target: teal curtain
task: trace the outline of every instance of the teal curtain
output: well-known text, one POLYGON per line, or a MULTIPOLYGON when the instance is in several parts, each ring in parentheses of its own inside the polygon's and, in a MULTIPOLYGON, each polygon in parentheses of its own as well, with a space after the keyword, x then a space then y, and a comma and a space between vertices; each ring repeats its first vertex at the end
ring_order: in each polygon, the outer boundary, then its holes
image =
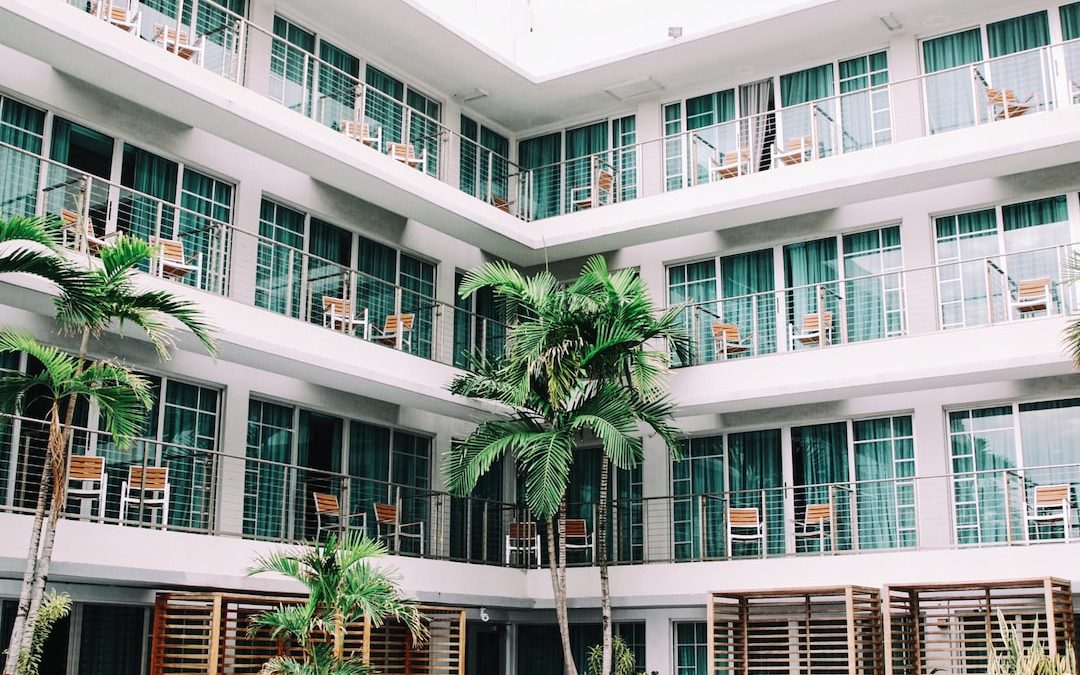
POLYGON ((319 56, 322 62, 318 66, 318 90, 317 107, 318 119, 324 124, 339 131, 342 120, 354 121, 355 116, 357 89, 359 82, 360 62, 358 58, 344 50, 322 39, 319 44, 319 56))
POLYGON ((417 154, 426 153, 425 170, 428 174, 434 176, 438 176, 439 156, 443 129, 439 123, 441 119, 441 105, 433 99, 420 93, 409 87, 406 96, 406 102, 411 110, 409 121, 409 139, 417 154))
POLYGON ((357 311, 361 312, 365 307, 369 313, 369 319, 373 325, 382 328, 385 324, 385 318, 395 313, 395 286, 398 277, 397 260, 397 251, 392 248, 358 235, 358 247, 357 268, 360 273, 357 282, 357 311))
POLYGON ((852 422, 856 480, 860 481, 857 489, 858 539, 859 549, 897 548, 912 547, 916 544, 916 521, 914 491, 914 447, 911 416, 898 416, 852 422))
MULTIPOLYGON (((836 519, 834 524, 838 550, 845 550, 850 547, 851 527, 851 507, 850 479, 848 459, 847 425, 844 421, 792 428, 792 455, 795 489, 794 498, 795 520, 803 520, 807 505, 832 503, 836 519)), ((817 543, 812 537, 800 540, 800 546, 805 546, 807 550, 817 551, 817 543)))
MULTIPOLYGON (((1070 501, 1073 509, 1077 509, 1077 491, 1080 486, 1080 470, 1076 469, 1080 454, 1080 432, 1075 423, 1080 415, 1080 398, 1019 404, 1019 426, 1025 467, 1052 467, 1025 469, 1023 475, 1028 501, 1032 499, 1035 485, 1071 484, 1070 501)), ((1033 538, 1062 538, 1063 534, 1060 523, 1047 522, 1026 534, 1033 538)), ((1075 530, 1070 530, 1070 536, 1075 536, 1075 530)))
POLYGON ((489 195, 505 202, 509 200, 509 139, 462 114, 460 123, 462 136, 469 141, 462 141, 460 153, 460 188, 465 192, 480 199, 489 200, 489 195))
POLYGON ((280 16, 275 14, 273 25, 274 38, 271 44, 271 52, 269 96, 291 109, 304 114, 311 114, 315 64, 311 57, 315 52, 315 35, 280 16))
POLYGON ((1061 6, 1059 10, 1063 40, 1068 41, 1080 38, 1080 2, 1075 2, 1061 6))
POLYGON ((923 58, 924 72, 929 75, 925 82, 929 123, 929 133, 933 134, 973 125, 975 121, 974 100, 975 91, 982 83, 977 80, 985 76, 977 67, 973 70, 959 67, 980 61, 983 57, 980 29, 969 30, 923 41, 923 58))
POLYGON ((707 624, 703 622, 674 622, 673 627, 674 631, 675 665, 675 675, 707 675, 711 672, 708 653, 707 624))
POLYGON ((788 288, 787 311, 787 321, 796 331, 801 330, 805 316, 822 312, 832 312, 833 342, 838 341, 839 301, 840 288, 836 282, 838 278, 837 243, 834 237, 786 245, 783 250, 785 269, 785 284, 788 288))
MULTIPOLYGON (((182 239, 186 256, 202 255, 202 270, 198 280, 204 290, 224 294, 227 288, 229 241, 230 231, 225 226, 231 224, 233 185, 185 167, 182 178, 178 238, 182 239)), ((182 283, 194 284, 197 280, 195 275, 184 275, 182 283)))
POLYGON ((1005 266, 1010 292, 1015 293, 1018 284, 1023 280, 1050 277, 1053 283, 1051 290, 1055 303, 1060 299, 1060 283, 1066 275, 1062 267, 1067 256, 1057 248, 1069 243, 1071 235, 1065 194, 1051 197, 1002 206, 1002 219, 1005 253, 1005 266))
POLYGON ((409 352, 427 358, 432 354, 432 345, 435 316, 438 306, 435 300, 435 268, 433 264, 403 253, 400 257, 400 268, 399 283, 402 287, 401 310, 403 314, 414 314, 414 322, 409 352))
MULTIPOLYGON (((597 447, 575 448, 567 490, 567 517, 585 519, 589 532, 596 533, 596 516, 598 511, 601 468, 601 449, 597 447)), ((588 553, 568 551, 568 563, 586 562, 589 558, 588 553)), ((609 483, 609 490, 614 486, 609 483)), ((609 497, 615 493, 611 490, 609 497)))
MULTIPOLYGON (((150 381, 151 397, 151 406, 132 446, 126 450, 118 448, 110 435, 101 434, 94 438, 88 438, 85 432, 76 431, 73 442, 76 448, 85 448, 84 453, 104 457, 111 482, 118 483, 127 478, 130 466, 157 466, 165 450, 156 442, 159 437, 159 413, 162 403, 162 377, 141 374, 150 381), (96 444, 91 451, 89 442, 96 439, 96 444)), ((129 507, 127 517, 129 522, 159 522, 156 511, 148 508, 144 510, 137 507, 129 507)), ((118 491, 106 495, 106 517, 120 518, 120 496, 118 491)), ((80 426, 90 429, 89 406, 82 403, 76 411, 84 421, 80 426)), ((99 413, 96 425, 99 431, 106 431, 104 418, 99 413)))
POLYGON ((1007 513, 1011 516, 1013 533, 1021 532, 1019 502, 1005 496, 1005 470, 1016 468, 1017 462, 1012 410, 1010 406, 995 407, 951 412, 949 416, 949 426, 953 479, 953 496, 958 544, 1006 542, 1009 529, 1007 513))
POLYGON ((517 628, 516 650, 517 654, 515 671, 516 675, 560 675, 564 674, 562 644, 557 626, 546 624, 539 625, 519 624, 517 628))
POLYGON ((296 318, 300 316, 301 296, 303 284, 304 214, 263 198, 261 205, 259 228, 260 238, 257 251, 256 272, 255 306, 296 318))
POLYGON ((902 335, 904 327, 903 284, 901 275, 902 261, 900 226, 898 225, 843 236, 844 272, 844 301, 846 306, 847 340, 862 341, 902 335))
POLYGON ((250 460, 263 460, 248 462, 245 474, 244 520, 243 527, 245 535, 263 538, 281 539, 287 536, 286 525, 288 476, 285 464, 292 464, 293 430, 293 408, 252 399, 249 403, 249 411, 246 453, 250 460))
POLYGON ((991 59, 1048 45, 1050 41, 1048 19, 1047 13, 1043 10, 1034 13, 1006 20, 988 24, 986 28, 989 53, 991 59))
POLYGON ((737 151, 737 130, 735 124, 723 124, 735 119, 735 95, 734 88, 722 91, 686 99, 686 130, 695 132, 690 136, 695 152, 691 154, 695 158, 696 166, 692 169, 696 172, 697 182, 707 182, 709 178, 709 157, 721 160, 725 153, 737 151))
POLYGON ((840 61, 838 65, 839 75, 843 151, 848 152, 891 143, 890 95, 886 86, 889 82, 887 52, 879 52, 872 54, 840 61))
POLYGON ((520 141, 518 148, 519 163, 523 171, 527 172, 525 179, 525 189, 528 199, 526 207, 529 218, 535 220, 559 214, 562 190, 561 167, 561 150, 562 134, 557 132, 547 135, 520 141))
POLYGON ((0 217, 23 216, 34 215, 37 203, 37 187, 40 161, 28 153, 40 154, 42 149, 45 112, 0 95, 0 142, 26 150, 22 152, 6 147, 0 147, 0 217))
POLYGON ((613 150, 612 155, 612 164, 617 173, 619 181, 619 189, 618 200, 623 201, 637 198, 637 187, 638 181, 637 170, 636 119, 635 115, 631 115, 611 120, 611 129, 613 150))
POLYGON ((83 604, 81 608, 81 615, 77 675, 141 675, 144 649, 148 624, 146 620, 147 608, 140 606, 83 604))
POLYGON ((317 492, 341 495, 343 486, 342 471, 342 436, 344 422, 343 418, 302 410, 298 414, 297 459, 292 488, 293 501, 293 539, 310 540, 317 536, 318 519, 313 509, 313 493, 317 492))
POLYGON ((687 302, 691 304, 683 313, 684 325, 692 340, 691 364, 675 364, 678 365, 689 365, 714 361, 716 357, 715 343, 712 336, 712 323, 720 317, 716 306, 717 292, 716 263, 715 258, 691 263, 668 266, 668 302, 669 306, 687 302))
POLYGON ((1044 93, 1048 93, 1053 86, 1044 56, 1038 49, 1049 44, 1050 40, 1048 16, 1046 10, 986 25, 990 59, 986 75, 994 88, 1012 90, 1021 102, 1038 110, 1045 102, 1044 93))
POLYGON ((103 236, 106 232, 108 221, 113 210, 110 206, 109 186, 102 181, 93 179, 89 195, 81 195, 82 185, 79 180, 86 176, 108 180, 112 177, 113 155, 115 143, 113 138, 59 117, 54 117, 52 136, 50 142, 50 159, 67 167, 50 164, 46 181, 46 211, 55 215, 63 208, 75 210, 87 206, 83 198, 89 201, 88 210, 92 226, 97 236, 103 236))
MULTIPOLYGON (((483 288, 464 299, 455 291, 454 342, 454 365, 460 368, 469 368, 471 364, 470 356, 478 359, 493 358, 503 353, 505 338, 505 318, 499 302, 490 288, 483 288)), ((455 289, 459 288, 465 275, 458 272, 455 276, 455 289)))
POLYGON ((613 560, 641 562, 645 559, 644 515, 643 490, 643 468, 641 464, 629 469, 617 469, 614 473, 614 488, 612 502, 614 514, 608 518, 613 528, 608 534, 609 548, 613 560))
POLYGON ((674 551, 676 560, 696 560, 723 557, 726 552, 724 537, 724 473, 723 436, 685 439, 681 443, 683 458, 672 462, 674 551))
POLYGON ((487 168, 487 153, 483 152, 479 144, 479 124, 465 115, 461 115, 459 124, 462 138, 459 153, 459 186, 462 191, 477 198, 487 198, 486 181, 480 177, 487 168))
POLYGON ((663 106, 664 129, 664 159, 665 191, 675 190, 686 186, 686 165, 689 155, 687 151, 685 140, 681 134, 683 130, 682 104, 677 102, 663 106))
POLYGON ((139 193, 121 191, 117 217, 117 229, 145 240, 152 236, 167 239, 175 239, 174 223, 178 168, 176 163, 139 148, 124 144, 121 184, 139 193))
POLYGON ((348 469, 350 480, 350 514, 367 513, 366 519, 370 536, 375 536, 373 504, 377 502, 384 503, 393 498, 389 491, 391 429, 356 421, 349 422, 348 469))
MULTIPOLYGON (((427 437, 395 430, 393 434, 390 475, 396 494, 400 494, 401 504, 400 515, 402 522, 426 522, 425 531, 427 535, 431 534, 429 518, 431 505, 429 492, 430 488, 431 440, 427 437)), ((406 538, 401 541, 401 550, 415 553, 419 553, 419 541, 415 538, 406 538)))
POLYGON ((780 76, 781 105, 783 109, 781 116, 782 137, 777 143, 784 147, 790 140, 815 134, 820 156, 827 156, 833 153, 833 137, 838 135, 836 105, 831 98, 834 94, 834 75, 832 63, 780 76), (817 101, 814 106, 802 105, 817 101))
POLYGON ((475 354, 476 346, 473 330, 476 325, 472 312, 474 297, 461 297, 458 291, 464 279, 464 274, 456 271, 455 275, 454 314, 454 357, 453 366, 464 369, 470 367, 470 358, 475 354))
MULTIPOLYGON (((995 211, 990 209, 935 218, 936 248, 938 267, 939 300, 941 305, 942 328, 985 325, 989 317, 987 306, 987 278, 988 267, 985 258, 999 253, 999 241, 995 211)), ((1000 307, 1001 283, 994 283, 990 290, 995 296, 995 306, 1000 307)), ((998 271, 989 268, 996 276, 998 271)))
POLYGON ((404 108, 402 103, 404 99, 404 83, 369 64, 366 69, 366 96, 364 112, 365 120, 381 131, 383 144, 403 141, 404 108))
POLYGON ((614 171, 609 154, 605 152, 608 148, 608 123, 604 121, 566 131, 566 190, 563 208, 567 213, 572 210, 571 204, 574 199, 585 196, 593 181, 592 177, 596 171, 614 171))
MULTIPOLYGON (((321 325, 324 319, 324 315, 322 297, 343 298, 351 298, 350 277, 350 268, 353 245, 351 232, 315 218, 311 218, 309 235, 307 241, 308 250, 307 289, 309 321, 321 325)), ((356 307, 352 312, 356 315, 356 307)))
POLYGON ((776 352, 776 296, 773 292, 775 283, 772 249, 721 257, 722 319, 724 323, 733 323, 739 326, 740 336, 753 335, 753 350, 746 355, 776 352))
POLYGON ((458 560, 493 563, 503 562, 505 528, 503 524, 504 513, 502 509, 503 495, 504 461, 500 456, 479 479, 471 493, 466 497, 452 497, 450 507, 450 558, 458 560))
POLYGON ((207 529, 211 524, 210 500, 214 489, 214 454, 217 450, 218 394, 216 390, 178 381, 166 381, 161 434, 162 446, 160 464, 169 468, 170 490, 170 525, 199 530, 207 529))
MULTIPOLYGON (((785 494, 783 486, 781 432, 777 429, 728 434, 728 445, 729 500, 731 508, 757 508, 764 517, 766 524, 768 553, 776 555, 786 551, 785 525, 785 494)), ((755 543, 746 542, 734 547, 734 552, 738 553, 741 547, 748 548, 750 553, 760 553, 755 543)))

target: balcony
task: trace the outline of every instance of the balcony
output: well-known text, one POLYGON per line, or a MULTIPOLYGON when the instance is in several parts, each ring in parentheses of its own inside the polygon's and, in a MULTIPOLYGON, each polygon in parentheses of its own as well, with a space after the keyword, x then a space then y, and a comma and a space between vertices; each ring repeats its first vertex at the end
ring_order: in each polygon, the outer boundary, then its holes
MULTIPOLYGON (((67 500, 64 517, 103 524, 275 542, 309 541, 346 528, 382 538, 395 555, 521 568, 546 564, 545 529, 521 505, 447 494, 342 473, 172 443, 140 439, 130 451, 118 451, 106 432, 81 427, 72 435, 72 458, 98 457, 101 462, 82 466, 68 487, 82 491, 67 500), (331 523, 314 495, 332 498, 339 510, 331 523), (394 519, 385 517, 376 504, 395 507, 394 519), (528 534, 508 547, 508 534, 528 534), (139 490, 140 476, 147 476, 146 489, 139 490), (536 536, 540 537, 539 560, 535 552, 536 536), (156 469, 158 485, 149 484, 156 469)), ((895 478, 835 482, 613 500, 609 514, 609 558, 615 565, 842 556, 892 551, 943 550, 1069 543, 1080 533, 1076 487, 1080 479, 1080 464, 977 470, 956 456, 958 470, 948 475, 917 476, 912 462, 895 478)), ((31 513, 36 500, 48 431, 47 424, 29 417, 0 417, 0 510, 16 514, 31 513)), ((584 522, 584 534, 593 534, 598 512, 596 503, 572 503, 568 515, 584 522)), ((593 550, 588 545, 567 551, 569 566, 593 566, 593 550)))

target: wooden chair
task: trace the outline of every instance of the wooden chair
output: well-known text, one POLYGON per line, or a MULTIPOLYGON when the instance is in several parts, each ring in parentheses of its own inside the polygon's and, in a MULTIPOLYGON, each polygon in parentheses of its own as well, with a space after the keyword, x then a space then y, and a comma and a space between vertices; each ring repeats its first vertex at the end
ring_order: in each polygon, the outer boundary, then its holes
POLYGON ((414 315, 410 314, 394 314, 387 316, 384 328, 374 327, 377 334, 373 338, 376 342, 400 349, 405 348, 411 348, 411 335, 413 327, 414 315))
POLYGON ((421 172, 426 173, 426 165, 427 153, 425 148, 417 155, 413 145, 409 143, 389 143, 387 146, 387 152, 392 158, 410 167, 419 169, 421 172))
POLYGON ((1033 106, 1034 92, 1022 102, 1018 100, 1012 89, 997 89, 985 88, 986 99, 991 118, 995 121, 1018 117, 1031 110, 1033 106))
POLYGON ((1052 279, 1048 276, 1022 280, 1018 283, 1016 293, 1010 295, 1010 308, 1016 311, 1021 318, 1031 315, 1036 312, 1045 311, 1048 315, 1052 313, 1053 306, 1051 291, 1052 279))
POLYGON ((108 23, 117 27, 138 37, 140 36, 141 20, 141 12, 138 7, 138 3, 133 0, 127 3, 117 0, 91 0, 89 7, 89 12, 108 23))
POLYGON ((199 36, 194 42, 190 41, 187 31, 182 30, 178 31, 163 24, 155 24, 153 43, 163 48, 168 52, 176 54, 186 60, 194 60, 197 64, 201 58, 205 43, 205 36, 199 36))
POLYGON ((490 204, 499 210, 509 214, 514 203, 493 194, 489 199, 490 204))
POLYGON ((420 552, 421 557, 424 553, 424 521, 414 521, 406 523, 399 522, 400 511, 398 505, 379 503, 374 503, 374 508, 378 537, 391 537, 393 552, 398 553, 400 549, 400 537, 418 539, 420 552))
POLYGON ((733 541, 757 541, 760 553, 763 558, 766 554, 766 537, 765 524, 761 518, 759 509, 755 507, 728 507, 726 547, 728 558, 733 557, 733 541))
POLYGON ((800 137, 789 139, 783 149, 774 143, 772 153, 772 163, 774 168, 781 166, 788 166, 803 163, 813 159, 813 144, 812 137, 808 135, 800 137))
POLYGON ((567 519, 559 521, 559 526, 565 534, 566 540, 566 549, 571 550, 586 550, 590 551, 589 561, 593 563, 596 559, 595 539, 594 534, 589 533, 586 519, 567 519))
POLYGON ((369 147, 381 152, 382 142, 382 131, 381 127, 374 128, 366 122, 360 122, 352 120, 341 120, 339 123, 339 131, 347 137, 356 140, 369 147))
POLYGON ((185 257, 183 242, 177 239, 160 239, 150 235, 149 241, 150 247, 157 247, 159 251, 155 265, 155 272, 158 276, 175 280, 180 280, 190 273, 194 273, 196 279, 195 286, 199 285, 201 278, 202 256, 201 252, 189 257, 185 257))
POLYGON ((116 233, 107 234, 101 237, 97 236, 90 218, 83 219, 74 211, 67 209, 60 209, 60 222, 64 227, 66 232, 70 232, 74 237, 74 246, 77 250, 86 251, 96 256, 107 243, 106 239, 116 233), (85 241, 85 250, 82 246, 85 241))
POLYGON ((357 328, 362 329, 364 339, 368 338, 369 328, 368 311, 367 307, 362 309, 359 316, 354 315, 351 302, 342 298, 330 296, 322 296, 323 325, 327 328, 349 334, 355 334, 357 328))
POLYGON ((831 344, 832 338, 832 311, 824 311, 804 315, 802 320, 801 327, 797 327, 793 324, 789 326, 791 351, 795 350, 797 343, 806 346, 823 346, 831 344))
POLYGON ((135 505, 140 508, 140 517, 142 512, 141 508, 159 509, 161 513, 161 525, 163 529, 168 525, 168 517, 170 494, 170 487, 167 467, 153 467, 131 466, 129 470, 128 478, 122 482, 120 502, 120 518, 122 523, 127 522, 127 514, 129 505, 135 505))
POLYGON ((709 182, 733 178, 750 173, 750 151, 745 149, 722 154, 718 159, 710 154, 709 159, 709 182))
POLYGON ((1031 538, 1031 525, 1060 522, 1063 528, 1065 541, 1071 539, 1070 527, 1072 518, 1071 513, 1071 486, 1067 484, 1055 484, 1051 485, 1036 485, 1033 489, 1031 499, 1027 504, 1024 512, 1025 532, 1031 538))
POLYGON ((712 331, 716 346, 717 353, 725 360, 731 356, 736 356, 752 351, 753 335, 740 336, 738 324, 717 322, 712 325, 712 331))
POLYGON ((573 207, 578 210, 596 207, 613 203, 617 201, 616 186, 616 180, 613 171, 607 168, 594 167, 592 178, 589 185, 578 187, 571 189, 571 202, 573 207))
POLYGON ((315 511, 317 519, 317 540, 323 541, 322 536, 324 532, 337 532, 337 530, 366 532, 366 513, 360 513, 342 516, 338 496, 329 493, 313 492, 312 494, 315 506, 315 511), (359 520, 358 525, 352 523, 353 520, 359 520))
POLYGON ((806 505, 803 519, 794 521, 796 527, 794 534, 796 542, 812 537, 818 539, 820 553, 824 553, 826 549, 826 542, 829 541, 829 550, 834 550, 833 542, 834 512, 832 503, 815 503, 806 505))
POLYGON ((67 497, 83 500, 97 500, 97 516, 100 520, 104 515, 106 502, 107 479, 105 471, 105 458, 97 456, 72 455, 70 463, 67 481, 67 497))
POLYGON ((540 569, 540 536, 536 522, 515 522, 509 522, 505 542, 505 564, 509 566, 513 552, 518 552, 524 556, 525 567, 529 566, 529 554, 535 556, 536 568, 540 569))

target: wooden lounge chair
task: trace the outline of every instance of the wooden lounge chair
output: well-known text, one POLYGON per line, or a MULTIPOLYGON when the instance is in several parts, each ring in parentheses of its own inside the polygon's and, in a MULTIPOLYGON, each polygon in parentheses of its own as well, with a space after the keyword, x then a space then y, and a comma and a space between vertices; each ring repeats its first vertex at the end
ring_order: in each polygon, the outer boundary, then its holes
POLYGON ((727 558, 733 557, 733 541, 754 541, 758 543, 760 554, 763 558, 766 554, 766 539, 765 524, 761 517, 759 509, 755 507, 728 507, 726 546, 727 545, 727 558))
POLYGON ((596 558, 595 539, 593 534, 589 533, 586 520, 584 519, 567 519, 558 521, 560 526, 565 534, 566 540, 565 546, 569 550, 586 550, 590 551, 590 556, 589 561, 593 562, 596 558))
POLYGON ((110 24, 139 37, 141 22, 141 12, 138 7, 138 3, 133 0, 126 2, 122 0, 91 0, 89 7, 89 12, 110 24))
POLYGON ((750 151, 745 149, 722 154, 718 159, 712 156, 709 157, 709 181, 734 178, 745 174, 750 173, 750 151))
POLYGON ((188 33, 183 30, 178 31, 163 24, 155 24, 154 28, 155 32, 153 42, 167 51, 176 54, 187 61, 194 59, 197 63, 203 51, 206 36, 200 36, 193 42, 189 41, 188 33))
POLYGON ((513 203, 496 195, 490 195, 489 201, 495 208, 506 213, 511 213, 511 208, 513 203))
POLYGON ((363 307, 359 317, 354 315, 351 302, 342 298, 330 296, 322 296, 323 326, 349 334, 355 334, 357 328, 361 328, 363 332, 363 337, 367 338, 369 330, 368 309, 363 307))
POLYGON ((788 139, 785 147, 782 149, 775 144, 773 145, 772 158, 773 167, 786 166, 803 163, 813 159, 813 144, 811 135, 788 139))
POLYGON ((615 179, 614 173, 606 168, 597 168, 593 173, 593 180, 587 185, 571 189, 571 204, 577 210, 592 208, 616 202, 615 179))
POLYGON ((378 343, 399 348, 411 348, 411 336, 413 325, 414 315, 410 313, 398 315, 394 314, 387 316, 384 328, 380 329, 376 326, 374 328, 377 333, 372 339, 378 343))
POLYGON ((712 327, 713 336, 716 343, 716 351, 725 359, 752 351, 752 335, 740 336, 740 331, 737 324, 729 323, 714 323, 712 327))
POLYGON ((106 238, 112 235, 98 236, 95 232, 91 218, 82 219, 75 211, 67 209, 60 209, 60 222, 74 237, 74 248, 96 255, 100 252, 101 248, 107 244, 106 238))
POLYGON ((352 120, 341 120, 339 123, 339 131, 346 136, 376 150, 381 152, 382 142, 382 127, 374 128, 366 122, 360 122, 352 120))
POLYGON ((1048 315, 1052 313, 1053 306, 1051 292, 1052 281, 1050 277, 1046 276, 1032 279, 1027 279, 1019 281, 1015 295, 1010 296, 1010 308, 1016 310, 1021 318, 1031 315, 1036 312, 1045 311, 1048 315))
POLYGON ((1021 116, 1033 108, 1034 92, 1022 102, 1018 100, 1012 89, 996 89, 986 88, 987 103, 993 120, 1002 120, 1021 116))
POLYGON ((387 146, 387 153, 394 159, 410 167, 419 169, 422 172, 426 172, 426 159, 427 157, 426 148, 421 151, 418 156, 413 145, 408 143, 389 143, 387 146))
POLYGON ((313 497, 317 522, 317 533, 316 538, 321 541, 324 532, 336 532, 340 530, 366 532, 366 513, 360 513, 343 516, 337 496, 329 493, 313 492, 313 497), (354 519, 360 524, 353 524, 354 519))
POLYGON ((789 325, 791 351, 795 350, 797 343, 806 346, 825 346, 831 344, 832 338, 832 311, 810 313, 803 316, 801 327, 789 325))
POLYGON ((143 508, 158 509, 161 513, 161 525, 164 529, 169 523, 168 517, 170 493, 170 487, 167 467, 152 467, 130 466, 127 480, 122 481, 120 503, 120 514, 121 524, 127 521, 129 506, 134 505, 141 513, 143 508))
POLYGON ((83 500, 97 500, 97 517, 101 519, 104 515, 106 501, 107 479, 105 469, 105 458, 98 456, 72 455, 70 461, 68 477, 67 497, 83 500))
POLYGON ((794 533, 797 543, 800 539, 811 538, 817 538, 819 543, 819 552, 823 554, 826 550, 826 542, 829 541, 829 550, 833 549, 832 533, 834 520, 833 513, 833 505, 829 503, 815 503, 806 505, 803 519, 795 521, 796 528, 794 533))
POLYGON ((182 240, 168 240, 150 236, 149 243, 152 247, 159 247, 159 252, 156 262, 156 272, 158 276, 175 280, 179 280, 193 272, 196 278, 195 285, 198 286, 200 281, 202 261, 202 256, 201 252, 189 257, 185 256, 182 240))
POLYGON ((505 541, 505 564, 510 565, 513 552, 518 552, 523 555, 524 565, 529 567, 529 555, 534 556, 537 570, 540 568, 540 537, 536 522, 509 522, 505 541))
POLYGON ((424 521, 414 521, 403 524, 400 520, 400 510, 397 505, 380 503, 374 503, 374 509, 376 520, 376 525, 379 536, 390 539, 393 552, 397 553, 400 549, 400 537, 416 538, 419 543, 419 552, 422 557, 424 550, 424 521))
POLYGON ((1057 522, 1062 524, 1065 540, 1070 539, 1071 513, 1071 485, 1067 484, 1038 485, 1034 487, 1031 498, 1024 513, 1025 525, 1025 533, 1031 538, 1031 524, 1038 525, 1057 522))

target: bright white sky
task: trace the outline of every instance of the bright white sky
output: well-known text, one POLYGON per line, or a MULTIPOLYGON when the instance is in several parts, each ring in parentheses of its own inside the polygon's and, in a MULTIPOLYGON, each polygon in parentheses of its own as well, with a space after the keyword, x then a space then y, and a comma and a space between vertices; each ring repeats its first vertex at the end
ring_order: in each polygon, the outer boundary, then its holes
POLYGON ((681 26, 685 37, 739 23, 795 6, 809 4, 806 0, 411 0, 450 26, 537 76, 548 75, 629 52, 669 43, 668 30, 669 26, 681 26))

